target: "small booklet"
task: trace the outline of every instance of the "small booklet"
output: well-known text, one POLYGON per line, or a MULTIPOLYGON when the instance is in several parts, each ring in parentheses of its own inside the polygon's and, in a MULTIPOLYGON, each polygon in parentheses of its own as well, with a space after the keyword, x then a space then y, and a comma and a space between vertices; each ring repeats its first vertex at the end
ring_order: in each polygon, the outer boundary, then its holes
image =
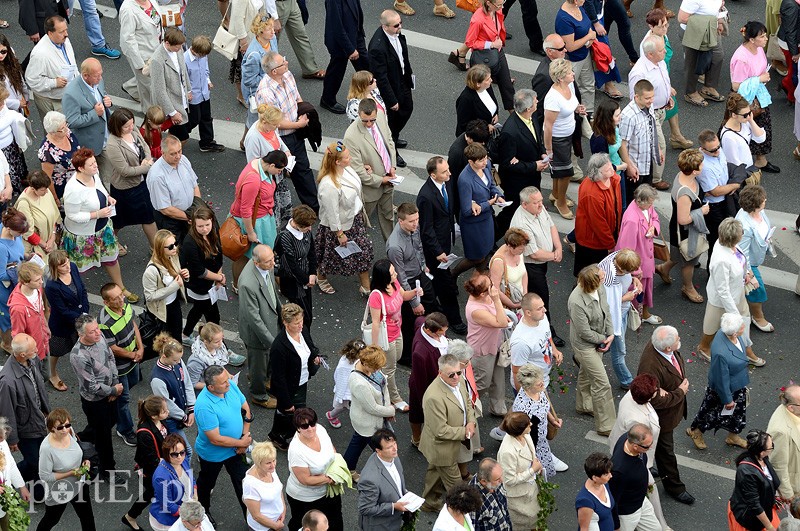
POLYGON ((422 506, 425 501, 425 499, 409 491, 398 501, 405 503, 405 507, 407 511, 414 512, 418 510, 422 506))
POLYGON ((226 289, 224 286, 218 285, 215 284, 209 291, 210 300, 212 305, 219 301, 229 301, 226 289))
POLYGON ((395 175, 394 179, 389 180, 389 182, 396 186, 400 184, 404 181, 405 177, 401 175, 395 175))
POLYGON ((296 156, 292 155, 288 157, 288 161, 286 166, 285 169, 289 172, 291 173, 296 163, 296 156))
POLYGON ((459 259, 459 256, 453 253, 451 253, 446 257, 447 261, 438 265, 438 269, 448 269, 455 261, 459 259))
POLYGON ((337 253, 343 259, 344 259, 353 254, 362 252, 362 249, 358 245, 358 244, 351 240, 347 242, 346 246, 337 246, 335 249, 337 253))
POLYGON ((500 208, 504 208, 513 204, 513 201, 507 201, 503 202, 497 202, 494 204, 500 208))

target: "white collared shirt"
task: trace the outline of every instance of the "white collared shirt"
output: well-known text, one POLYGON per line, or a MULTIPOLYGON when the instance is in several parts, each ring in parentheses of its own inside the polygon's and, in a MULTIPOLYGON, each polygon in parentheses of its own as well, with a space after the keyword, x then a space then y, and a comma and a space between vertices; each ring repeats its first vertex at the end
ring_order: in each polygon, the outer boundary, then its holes
POLYGON ((296 239, 302 241, 304 236, 304 233, 298 229, 293 226, 291 222, 286 224, 286 228, 296 239))
POLYGON ((449 386, 442 378, 442 382, 453 392, 456 397, 460 407, 463 413, 463 425, 466 425, 467 421, 466 411, 466 407, 462 396, 458 387, 449 386))
POLYGON ((399 472, 393 460, 389 462, 385 461, 379 457, 378 458, 379 462, 385 467, 395 483, 398 491, 402 495, 402 491, 401 480, 399 472))
POLYGON ((422 337, 431 345, 439 350, 440 356, 447 354, 448 350, 449 343, 446 337, 443 336, 440 340, 435 339, 422 330, 421 333, 422 337))
POLYGON ((384 30, 384 31, 390 43, 394 49, 398 57, 401 67, 402 73, 404 73, 405 68, 403 55, 402 50, 402 46, 399 40, 399 36, 390 34, 384 30))

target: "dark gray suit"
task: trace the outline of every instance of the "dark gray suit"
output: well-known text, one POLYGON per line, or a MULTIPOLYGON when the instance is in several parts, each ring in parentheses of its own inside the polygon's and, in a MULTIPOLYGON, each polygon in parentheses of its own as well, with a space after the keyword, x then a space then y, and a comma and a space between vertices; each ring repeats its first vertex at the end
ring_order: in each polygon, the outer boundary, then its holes
POLYGON ((381 461, 377 454, 373 452, 362 470, 358 484, 358 498, 359 526, 361 530, 378 531, 398 531, 402 525, 402 512, 393 511, 392 505, 401 498, 406 491, 406 485, 402 465, 398 457, 394 459, 394 465, 399 473, 402 493, 398 491, 395 483, 385 465, 381 461))

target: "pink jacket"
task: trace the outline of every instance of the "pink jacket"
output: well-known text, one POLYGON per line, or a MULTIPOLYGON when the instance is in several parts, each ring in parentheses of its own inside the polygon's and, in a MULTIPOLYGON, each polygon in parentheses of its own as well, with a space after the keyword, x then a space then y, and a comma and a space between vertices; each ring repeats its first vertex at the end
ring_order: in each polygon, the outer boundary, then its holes
POLYGON ((44 359, 49 353, 49 340, 51 335, 44 309, 44 302, 42 289, 38 290, 38 303, 40 311, 36 311, 28 299, 21 291, 22 284, 18 283, 10 295, 8 301, 13 336, 22 333, 30 335, 36 343, 40 360, 44 359))
POLYGON ((486 13, 481 6, 472 15, 466 36, 465 43, 469 48, 477 50, 484 49, 487 41, 492 42, 499 37, 505 47, 506 31, 504 24, 504 16, 501 10, 496 12, 497 22, 496 25, 490 14, 486 13))
POLYGON ((649 207, 649 215, 650 221, 648 222, 643 213, 636 203, 632 202, 623 214, 619 235, 615 250, 626 248, 634 250, 641 257, 641 264, 640 268, 643 278, 652 278, 655 270, 653 239, 644 236, 652 225, 655 229, 655 235, 660 234, 660 219, 654 207, 649 207))

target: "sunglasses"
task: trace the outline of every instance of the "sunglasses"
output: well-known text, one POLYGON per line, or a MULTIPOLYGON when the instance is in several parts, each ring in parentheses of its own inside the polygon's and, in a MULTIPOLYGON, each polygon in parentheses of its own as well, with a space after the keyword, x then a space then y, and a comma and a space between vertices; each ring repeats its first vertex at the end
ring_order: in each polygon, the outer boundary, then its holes
POLYGON ((462 371, 455 371, 457 372, 448 373, 447 376, 448 378, 452 378, 456 376, 460 376, 462 375, 462 371))
POLYGON ((72 427, 71 423, 68 422, 60 426, 56 426, 55 429, 59 431, 66 430, 64 429, 69 429, 72 427))
POLYGON ((635 445, 645 450, 649 450, 651 448, 652 444, 650 445, 646 445, 638 444, 638 443, 635 445))
POLYGON ((0 55, 5 55, 9 52, 8 51, 7 49, 2 49, 4 50, 0 50, 0 55))
POLYGON ((741 114, 739 113, 735 113, 739 116, 743 118, 748 118, 752 113, 752 111, 747 111, 749 112, 741 114))
POLYGON ((177 244, 175 243, 172 244, 163 246, 165 247, 163 248, 170 250, 174 250, 177 246, 177 244))
POLYGON ((563 51, 567 50, 567 46, 565 45, 559 48, 549 48, 560 52, 563 51))
POLYGON ((704 150, 710 153, 714 153, 720 150, 721 146, 722 145, 718 145, 718 146, 712 149, 701 148, 704 150))
POLYGON ((304 430, 314 427, 317 424, 314 422, 312 423, 308 423, 300 424, 297 429, 304 430))
POLYGON ((402 23, 403 22, 399 22, 397 23, 391 26, 391 27, 396 29, 401 27, 402 23))
POLYGON ((337 141, 336 144, 335 148, 334 148, 336 152, 342 152, 344 149, 344 145, 342 141, 337 141))
POLYGON ((169 453, 170 457, 175 458, 181 457, 185 456, 186 452, 187 451, 184 450, 176 452, 171 452, 169 453))

